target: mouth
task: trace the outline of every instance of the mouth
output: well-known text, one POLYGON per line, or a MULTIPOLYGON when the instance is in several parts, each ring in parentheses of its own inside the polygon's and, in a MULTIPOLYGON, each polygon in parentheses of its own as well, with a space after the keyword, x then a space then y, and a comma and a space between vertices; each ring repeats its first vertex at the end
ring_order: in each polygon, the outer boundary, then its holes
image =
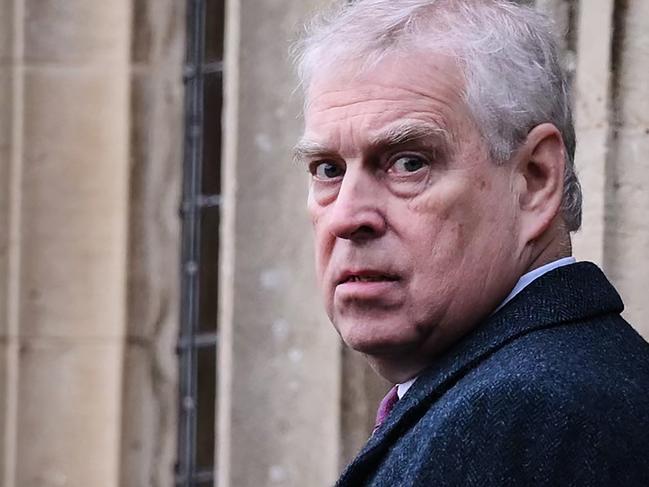
POLYGON ((361 283, 390 282, 395 282, 399 280, 399 277, 394 275, 386 274, 374 271, 363 271, 353 272, 345 272, 339 280, 337 284, 356 283, 356 282, 361 283))

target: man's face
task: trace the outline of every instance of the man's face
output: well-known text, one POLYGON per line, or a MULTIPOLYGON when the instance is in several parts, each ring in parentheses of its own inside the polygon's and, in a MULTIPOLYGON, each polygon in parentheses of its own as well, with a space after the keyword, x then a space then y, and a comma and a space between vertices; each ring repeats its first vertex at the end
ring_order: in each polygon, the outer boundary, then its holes
POLYGON ((420 57, 389 57, 359 77, 342 71, 316 79, 309 89, 304 138, 297 148, 312 174, 307 205, 315 230, 317 272, 329 317, 347 345, 366 354, 381 374, 394 381, 403 381, 421 371, 435 356, 491 312, 516 282, 518 202, 514 190, 514 175, 510 165, 494 165, 461 97, 464 81, 458 69, 448 57, 428 55, 426 62, 420 57))

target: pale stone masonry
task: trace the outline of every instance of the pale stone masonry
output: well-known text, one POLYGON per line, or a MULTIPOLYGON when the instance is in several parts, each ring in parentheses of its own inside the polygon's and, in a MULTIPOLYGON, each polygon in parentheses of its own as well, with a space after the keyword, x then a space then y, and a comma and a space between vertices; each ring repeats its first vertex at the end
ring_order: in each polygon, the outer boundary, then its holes
POLYGON ((323 312, 316 289, 312 261, 312 245, 305 211, 307 172, 292 163, 291 150, 301 130, 301 101, 288 59, 288 39, 294 35, 297 23, 314 7, 324 2, 280 0, 271 2, 230 2, 226 20, 223 185, 224 200, 223 209, 221 267, 218 453, 218 486, 256 487, 262 485, 312 486, 333 484, 338 471, 341 363, 340 345, 323 312))
POLYGON ((173 467, 176 453, 177 401, 177 357, 174 352, 178 331, 180 270, 180 222, 178 215, 182 174, 183 128, 183 100, 182 67, 185 43, 185 2, 174 0, 137 0, 132 6, 130 128, 130 182, 126 335, 123 377, 122 423, 120 431, 120 487, 164 487, 173 485, 173 467))
POLYGON ((575 252, 580 258, 600 263, 603 262, 604 253, 606 169, 609 154, 611 77, 611 44, 613 33, 613 0, 592 0, 587 8, 580 9, 578 29, 578 46, 575 90, 575 126, 577 137, 577 147, 576 162, 580 179, 584 192, 582 231, 574 240, 575 252))
POLYGON ((626 303, 625 316, 649 339, 649 135, 649 2, 642 0, 630 0, 619 4, 626 7, 623 11, 617 12, 618 32, 614 45, 614 60, 612 68, 614 73, 613 98, 610 112, 612 131, 607 173, 606 202, 604 248, 604 267, 617 286, 626 303))
POLYGON ((9 82, 11 95, 2 106, 3 118, 8 110, 12 119, 0 127, 9 147, 1 159, 3 203, 0 207, 3 239, 3 289, 0 323, 2 331, 2 419, 2 485, 6 487, 79 486, 113 487, 119 483, 119 454, 125 321, 126 243, 128 216, 128 165, 130 4, 125 0, 107 2, 10 0, 2 2, 2 32, 12 34, 2 58, 3 92, 9 82))
MULTIPOLYGON (((172 0, 115 0, 107 2, 80 0, 0 0, 0 484, 4 487, 172 487, 177 393, 175 342, 178 330, 179 202, 181 175, 185 2, 172 0)), ((340 469, 370 434, 376 403, 386 388, 355 354, 344 350, 323 312, 313 273, 310 230, 305 211, 306 175, 291 162, 291 148, 301 132, 301 102, 286 52, 300 22, 327 0, 227 0, 221 257, 217 475, 219 487, 273 486, 294 487, 331 485, 340 469)), ((577 163, 585 194, 584 228, 575 237, 575 256, 597 261, 617 285, 627 305, 626 316, 649 338, 649 163, 649 3, 644 0, 537 0, 535 4, 551 13, 567 34, 563 45, 574 83, 578 146, 577 163)))

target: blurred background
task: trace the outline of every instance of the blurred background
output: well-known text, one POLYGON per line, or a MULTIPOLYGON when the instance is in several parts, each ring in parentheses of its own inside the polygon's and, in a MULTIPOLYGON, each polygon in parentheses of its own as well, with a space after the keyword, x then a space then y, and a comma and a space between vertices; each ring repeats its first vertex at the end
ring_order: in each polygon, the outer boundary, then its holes
MULTIPOLYGON (((301 131, 300 98, 286 52, 308 14, 327 0, 0 0, 0 485, 7 487, 195 487, 330 486, 343 466, 368 437, 379 398, 387 388, 356 355, 342 348, 321 308, 313 274, 310 230, 304 209, 307 177, 291 160, 291 149, 301 131)), ((649 338, 649 3, 644 0, 536 0, 537 7, 548 11, 564 34, 562 48, 574 84, 579 170, 585 194, 584 227, 574 242, 576 257, 600 263, 626 300, 626 317, 649 338)))

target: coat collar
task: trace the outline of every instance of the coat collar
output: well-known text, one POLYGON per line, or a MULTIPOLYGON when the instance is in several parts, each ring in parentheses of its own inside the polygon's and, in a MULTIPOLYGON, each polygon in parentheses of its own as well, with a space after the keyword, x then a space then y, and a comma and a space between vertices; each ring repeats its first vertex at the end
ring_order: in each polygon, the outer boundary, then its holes
POLYGON ((582 320, 608 313, 620 313, 623 309, 623 304, 618 294, 600 269, 594 263, 580 262, 552 270, 533 282, 505 306, 486 320, 434 361, 419 377, 405 396, 399 401, 384 424, 370 439, 353 462, 346 469, 338 484, 347 485, 353 473, 360 465, 377 458, 401 433, 413 419, 418 418, 457 376, 475 367, 482 359, 507 343, 535 330, 573 321, 582 320))

